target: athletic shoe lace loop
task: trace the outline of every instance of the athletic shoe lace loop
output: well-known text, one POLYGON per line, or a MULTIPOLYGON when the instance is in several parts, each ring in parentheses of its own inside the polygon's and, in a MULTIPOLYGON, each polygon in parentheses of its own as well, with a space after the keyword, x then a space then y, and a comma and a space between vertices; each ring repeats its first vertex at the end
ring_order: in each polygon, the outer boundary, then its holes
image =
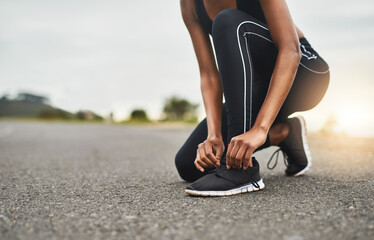
POLYGON ((246 170, 247 177, 248 176, 250 178, 252 185, 256 188, 260 188, 259 184, 255 181, 251 175, 250 176, 246 170))
POLYGON ((280 149, 282 148, 279 148, 275 151, 274 151, 269 160, 267 164, 267 168, 270 170, 273 170, 276 166, 278 162, 279 153, 280 151, 283 153, 283 157, 284 163, 287 168, 288 164, 288 158, 287 154, 283 151, 280 149), (273 161, 274 157, 275 155, 275 161, 273 165, 271 167, 271 162, 273 161))
POLYGON ((213 172, 220 173, 226 171, 227 171, 226 165, 224 164, 222 164, 217 167, 208 171, 208 174, 213 172))

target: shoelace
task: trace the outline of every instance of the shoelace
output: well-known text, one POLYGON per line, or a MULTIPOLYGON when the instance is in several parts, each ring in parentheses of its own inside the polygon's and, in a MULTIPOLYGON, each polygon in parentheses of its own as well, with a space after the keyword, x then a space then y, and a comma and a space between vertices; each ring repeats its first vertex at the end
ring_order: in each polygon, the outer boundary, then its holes
POLYGON ((287 154, 283 151, 282 152, 281 148, 278 148, 271 156, 267 164, 267 168, 270 170, 273 170, 276 166, 278 162, 279 152, 280 150, 283 154, 283 157, 284 163, 287 168, 288 164, 288 158, 287 154), (272 166, 271 167, 271 163, 273 160, 274 156, 276 156, 274 165, 272 166))
POLYGON ((227 171, 229 169, 227 169, 225 164, 221 164, 221 165, 213 169, 208 171, 208 174, 214 172, 220 173, 221 172, 227 171))
POLYGON ((260 188, 259 184, 254 180, 252 176, 249 175, 247 171, 245 171, 247 175, 250 179, 253 186, 257 188, 260 188))
MULTIPOLYGON (((215 168, 215 169, 210 170, 208 173, 216 172, 217 173, 221 173, 229 170, 227 169, 225 164, 221 164, 220 166, 215 168)), ((248 178, 249 178, 252 185, 257 188, 260 188, 259 184, 254 180, 252 176, 248 174, 248 172, 244 170, 248 178)))

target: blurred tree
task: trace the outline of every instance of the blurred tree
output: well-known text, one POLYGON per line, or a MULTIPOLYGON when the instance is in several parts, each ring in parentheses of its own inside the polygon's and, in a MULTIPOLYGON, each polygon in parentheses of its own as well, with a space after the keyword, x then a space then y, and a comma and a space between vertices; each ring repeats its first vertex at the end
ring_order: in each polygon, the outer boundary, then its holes
POLYGON ((9 101, 9 94, 5 94, 0 98, 0 102, 5 102, 9 101))
POLYGON ((70 119, 72 118, 72 114, 68 112, 61 109, 55 108, 48 108, 41 111, 38 116, 39 118, 48 119, 70 119))
POLYGON ((84 120, 85 118, 85 113, 82 111, 78 111, 75 115, 77 119, 84 120))
POLYGON ((130 120, 141 121, 149 121, 149 119, 147 115, 145 110, 141 109, 135 109, 131 112, 130 116, 130 120))
POLYGON ((102 121, 103 119, 103 117, 89 110, 81 110, 77 112, 76 111, 75 116, 76 118, 82 120, 89 120, 102 121))
POLYGON ((166 118, 162 120, 191 120, 197 120, 196 111, 196 110, 199 105, 200 104, 193 104, 188 101, 188 100, 180 98, 176 96, 173 96, 165 100, 165 102, 163 110, 165 117, 166 118))

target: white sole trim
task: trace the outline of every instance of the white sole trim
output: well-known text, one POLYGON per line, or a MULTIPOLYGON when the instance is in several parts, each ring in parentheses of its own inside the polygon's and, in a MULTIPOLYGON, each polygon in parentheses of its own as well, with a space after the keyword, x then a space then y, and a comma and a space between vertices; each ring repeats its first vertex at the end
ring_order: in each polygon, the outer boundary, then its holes
POLYGON ((307 161, 307 166, 303 169, 297 173, 292 176, 300 176, 304 174, 308 171, 312 164, 312 159, 311 155, 307 141, 306 132, 306 126, 304 118, 300 115, 296 116, 296 117, 299 121, 301 125, 301 132, 303 145, 304 151, 306 155, 307 161))
POLYGON ((185 189, 185 192, 191 195, 198 196, 229 196, 238 194, 243 193, 249 192, 258 191, 264 188, 266 186, 265 185, 262 180, 257 181, 257 183, 259 186, 259 188, 257 188, 250 183, 250 184, 239 187, 234 189, 223 191, 202 191, 185 189))

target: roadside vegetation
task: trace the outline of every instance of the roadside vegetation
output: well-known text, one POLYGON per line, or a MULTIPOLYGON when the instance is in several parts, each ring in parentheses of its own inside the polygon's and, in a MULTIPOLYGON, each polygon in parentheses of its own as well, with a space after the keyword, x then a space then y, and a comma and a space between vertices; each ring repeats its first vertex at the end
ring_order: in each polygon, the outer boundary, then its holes
POLYGON ((74 113, 55 107, 50 104, 50 100, 46 97, 28 93, 22 92, 12 99, 7 95, 3 95, 0 99, 0 119, 38 120, 53 121, 95 122, 117 123, 124 124, 144 124, 181 123, 194 124, 198 122, 198 118, 196 112, 199 104, 194 104, 187 100, 174 95, 164 100, 164 104, 160 118, 156 120, 150 119, 145 109, 140 107, 133 109, 130 113, 128 118, 118 122, 113 121, 113 114, 111 114, 107 117, 104 117, 90 110, 80 110, 74 113))

